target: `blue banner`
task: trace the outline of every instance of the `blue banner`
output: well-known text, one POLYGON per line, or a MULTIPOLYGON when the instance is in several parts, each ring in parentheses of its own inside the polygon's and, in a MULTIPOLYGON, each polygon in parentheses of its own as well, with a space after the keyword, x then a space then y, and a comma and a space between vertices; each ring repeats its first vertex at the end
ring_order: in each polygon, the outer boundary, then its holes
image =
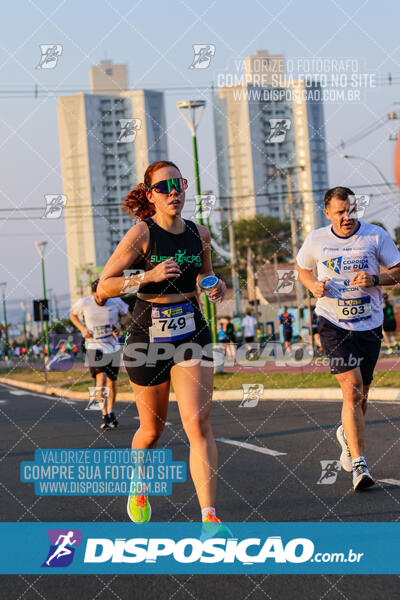
POLYGON ((272 523, 257 522, 217 524, 187 523, 153 523, 143 524, 98 522, 42 523, 1 523, 0 574, 239 574, 400 574, 400 523, 372 523, 368 522, 348 523, 300 523, 296 522, 272 523))

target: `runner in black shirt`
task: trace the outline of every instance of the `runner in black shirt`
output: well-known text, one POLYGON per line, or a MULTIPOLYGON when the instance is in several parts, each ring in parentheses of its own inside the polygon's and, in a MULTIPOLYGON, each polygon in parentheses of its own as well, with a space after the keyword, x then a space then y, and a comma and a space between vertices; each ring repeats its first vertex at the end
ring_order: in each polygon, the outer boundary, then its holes
MULTIPOLYGON (((144 182, 131 191, 125 201, 125 208, 140 221, 129 230, 106 265, 99 286, 99 294, 104 298, 117 296, 134 282, 139 286, 131 327, 126 338, 124 360, 131 382, 140 418, 140 426, 133 437, 132 448, 138 449, 155 448, 166 421, 171 381, 174 388, 184 429, 190 444, 190 468, 202 512, 202 522, 220 523, 215 514, 215 505, 217 466, 217 450, 209 420, 213 388, 213 361, 211 336, 196 298, 196 285, 206 276, 213 275, 210 253, 210 233, 208 228, 181 217, 187 184, 174 162, 161 161, 148 166, 144 176, 144 182), (201 352, 191 362, 191 354, 178 350, 183 345, 195 344, 201 352), (142 270, 140 277, 124 275, 124 271, 135 268, 142 270), (149 365, 148 359, 151 353, 158 358, 149 365), (161 352, 161 345, 169 351, 168 357, 161 352)), ((128 502, 128 515, 134 522, 141 523, 150 520, 151 510, 147 496, 130 495, 128 502)), ((225 283, 220 279, 211 294, 212 301, 222 300, 226 291, 225 283)))

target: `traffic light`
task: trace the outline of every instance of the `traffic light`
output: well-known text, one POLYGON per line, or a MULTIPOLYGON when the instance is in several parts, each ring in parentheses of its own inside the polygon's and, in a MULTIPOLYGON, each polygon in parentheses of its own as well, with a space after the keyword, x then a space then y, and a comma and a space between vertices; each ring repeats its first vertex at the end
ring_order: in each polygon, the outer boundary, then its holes
POLYGON ((45 321, 49 321, 49 308, 47 299, 41 299, 39 300, 33 300, 33 305, 34 321, 37 322, 45 321))

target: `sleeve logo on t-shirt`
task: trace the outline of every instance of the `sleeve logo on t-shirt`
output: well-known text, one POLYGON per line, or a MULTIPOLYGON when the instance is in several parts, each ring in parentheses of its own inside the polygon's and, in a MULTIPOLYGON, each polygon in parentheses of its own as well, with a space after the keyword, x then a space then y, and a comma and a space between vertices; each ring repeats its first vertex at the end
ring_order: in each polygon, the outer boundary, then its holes
POLYGON ((334 271, 335 273, 340 275, 341 271, 342 261, 342 256, 338 256, 340 257, 331 258, 321 263, 324 265, 330 270, 334 271))

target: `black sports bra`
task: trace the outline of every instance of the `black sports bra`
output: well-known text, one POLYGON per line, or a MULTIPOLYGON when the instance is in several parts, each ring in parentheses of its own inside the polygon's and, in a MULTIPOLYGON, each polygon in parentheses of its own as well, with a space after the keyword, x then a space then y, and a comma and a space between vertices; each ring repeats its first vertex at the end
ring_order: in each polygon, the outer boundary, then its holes
POLYGON ((162 296, 168 294, 193 292, 196 288, 196 279, 201 270, 203 250, 202 241, 196 224, 189 220, 184 219, 186 226, 183 232, 176 234, 166 231, 151 218, 143 219, 148 226, 150 235, 148 250, 142 259, 134 264, 131 268, 140 269, 148 271, 171 256, 181 269, 181 275, 176 278, 164 280, 160 282, 151 282, 140 288, 140 293, 149 293, 162 296))

